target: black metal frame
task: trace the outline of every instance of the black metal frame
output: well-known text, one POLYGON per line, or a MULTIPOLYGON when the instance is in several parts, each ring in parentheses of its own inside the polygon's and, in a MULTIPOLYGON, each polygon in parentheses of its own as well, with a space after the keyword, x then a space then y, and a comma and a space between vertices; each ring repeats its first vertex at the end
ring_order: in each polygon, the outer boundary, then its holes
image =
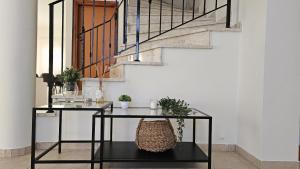
MULTIPOLYGON (((212 117, 196 109, 192 109, 204 115, 202 116, 184 116, 186 117, 178 116, 169 116, 159 115, 155 116, 151 115, 119 115, 105 114, 105 110, 109 108, 111 113, 113 112, 113 104, 114 103, 110 102, 104 106, 100 108, 53 108, 52 106, 39 108, 34 107, 32 110, 32 140, 31 144, 32 148, 31 153, 31 169, 35 169, 35 165, 38 164, 90 164, 92 169, 94 169, 94 164, 99 163, 100 165, 100 169, 103 169, 103 162, 135 162, 134 159, 130 160, 113 160, 105 159, 103 154, 104 149, 102 145, 106 142, 104 137, 105 131, 105 119, 110 119, 110 133, 109 142, 113 144, 113 118, 122 118, 126 119, 135 118, 166 118, 173 119, 178 118, 191 119, 193 122, 193 135, 192 144, 199 148, 196 142, 196 124, 197 120, 208 120, 208 145, 207 160, 196 161, 190 160, 178 161, 177 159, 171 162, 204 162, 208 163, 208 169, 212 169, 212 117), (92 116, 92 136, 91 140, 62 140, 62 117, 63 111, 97 111, 92 116), (51 146, 47 149, 41 152, 37 157, 35 153, 36 149, 36 124, 37 110, 44 110, 59 111, 59 128, 58 141, 51 146), (58 153, 60 154, 62 149, 61 148, 62 144, 66 144, 67 143, 91 143, 91 160, 42 160, 40 159, 46 155, 55 148, 58 147, 58 153), (100 117, 100 140, 95 140, 96 119, 100 117), (95 160, 95 143, 100 143, 99 151, 100 153, 100 158, 95 160)), ((165 161, 157 160, 153 160, 149 161, 145 160, 144 162, 167 162, 165 161)))
MULTIPOLYGON (((38 164, 65 164, 72 163, 76 164, 81 163, 91 164, 93 163, 100 162, 99 160, 97 161, 92 159, 90 160, 41 160, 41 157, 42 158, 55 148, 58 147, 58 152, 60 155, 61 151, 62 144, 73 143, 92 143, 92 140, 63 140, 62 137, 62 117, 63 111, 88 111, 103 112, 110 107, 112 112, 113 108, 113 103, 109 101, 106 105, 100 108, 55 108, 50 105, 47 107, 34 107, 32 110, 32 124, 31 151, 31 169, 35 169, 35 165, 38 164), (59 111, 59 122, 58 141, 56 142, 51 146, 47 149, 42 152, 37 156, 36 155, 36 127, 37 129, 36 123, 37 111, 39 110, 52 111, 59 111)), ((100 142, 100 139, 99 141, 94 139, 94 142, 100 142)), ((93 145, 95 144, 90 144, 93 145)))
MULTIPOLYGON (((110 135, 109 142, 112 143, 113 141, 113 120, 114 118, 118 119, 149 118, 163 118, 174 119, 179 118, 188 119, 192 119, 193 123, 193 133, 192 144, 200 149, 198 145, 196 143, 196 121, 201 119, 204 120, 208 120, 208 145, 207 160, 198 161, 188 160, 184 160, 177 161, 179 160, 173 160, 172 162, 202 162, 200 163, 207 162, 208 164, 208 169, 212 169, 212 117, 206 114, 199 110, 195 109, 192 109, 195 111, 204 115, 204 116, 201 117, 197 116, 184 116, 186 117, 181 116, 177 116, 155 115, 157 116, 149 115, 119 115, 105 114, 105 111, 101 111, 94 114, 92 118, 93 118, 92 135, 92 147, 91 154, 93 161, 91 164, 91 169, 94 169, 94 165, 95 163, 99 163, 100 165, 100 169, 103 169, 103 163, 106 162, 170 162, 170 161, 157 160, 153 160, 135 161, 135 159, 128 160, 126 159, 120 159, 116 160, 110 159, 105 159, 104 161, 104 150, 103 146, 106 141, 104 137, 105 133, 105 119, 110 119, 110 135), (99 149, 100 155, 100 160, 95 160, 95 146, 94 146, 97 142, 95 139, 95 132, 96 124, 95 122, 97 118, 100 118, 101 122, 100 129, 100 145, 99 149)), ((111 109, 111 112, 113 112, 113 109, 111 109)))

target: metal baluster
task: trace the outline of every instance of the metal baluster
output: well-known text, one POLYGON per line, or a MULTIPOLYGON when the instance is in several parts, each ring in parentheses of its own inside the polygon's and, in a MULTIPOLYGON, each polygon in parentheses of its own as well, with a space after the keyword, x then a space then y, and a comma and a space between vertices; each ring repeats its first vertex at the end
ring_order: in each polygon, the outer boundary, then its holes
MULTIPOLYGON (((91 40, 91 60, 90 64, 93 64, 94 50, 94 35, 95 19, 95 0, 93 0, 93 7, 92 11, 93 9, 92 18, 92 24, 91 37, 92 35, 91 40)), ((90 66, 90 76, 91 78, 91 74, 92 66, 90 66)), ((97 64, 96 65, 97 67, 97 64)))
POLYGON ((215 4, 215 8, 217 11, 218 5, 218 0, 216 0, 215 4))
POLYGON ((106 2, 108 1, 104 0, 104 8, 103 23, 104 23, 103 26, 102 41, 102 74, 104 73, 105 69, 105 44, 104 46, 105 42, 105 30, 106 14, 106 2))
POLYGON ((160 0, 160 21, 159 30, 159 34, 161 34, 162 24, 162 0, 160 0))
POLYGON ((192 16, 193 20, 195 16, 195 0, 193 0, 193 9, 192 14, 193 12, 192 16))
POLYGON ((115 56, 118 52, 118 0, 117 0, 115 1, 116 5, 115 18, 114 16, 115 21, 115 25, 114 30, 115 30, 114 39, 115 39, 114 44, 115 42, 114 47, 115 51, 114 49, 114 54, 115 56))
POLYGON ((151 18, 151 6, 152 0, 147 1, 149 2, 149 10, 148 23, 148 38, 150 38, 150 32, 151 18))
POLYGON ((182 0, 182 23, 184 23, 184 12, 185 4, 185 0, 182 0))
POLYGON ((173 12, 174 0, 172 0, 171 3, 171 30, 173 27, 173 12))
MULTIPOLYGON (((98 28, 100 27, 97 27, 96 30, 96 64, 97 62, 96 67, 96 72, 99 70, 98 69, 98 48, 99 44, 98 39, 98 31, 99 33, 98 28)), ((96 75, 96 77, 98 77, 98 73, 97 72, 96 75)))
POLYGON ((63 67, 64 61, 64 0, 62 2, 62 30, 61 45, 61 75, 63 72, 64 65, 63 67))
MULTIPOLYGON (((127 44, 127 17, 128 19, 127 14, 127 10, 128 12, 127 5, 127 0, 124 0, 124 7, 123 22, 124 22, 123 25, 123 44, 127 45, 125 44, 127 44)), ((126 49, 126 46, 125 47, 126 49)))
MULTIPOLYGON (((92 52, 92 31, 90 31, 90 65, 93 63, 92 52)), ((92 77, 92 66, 90 66, 89 67, 90 71, 89 69, 89 77, 92 77)))
MULTIPOLYGON (((54 7, 55 6, 51 5, 49 7, 49 77, 53 77, 53 60, 54 52, 53 54, 54 42, 54 7)), ((53 82, 48 82, 48 104, 51 105, 52 103, 52 92, 53 82)))
POLYGON ((81 54, 81 62, 82 76, 85 77, 85 69, 84 71, 85 63, 85 34, 84 19, 84 3, 81 9, 82 11, 81 10, 82 17, 81 15, 82 19, 81 18, 82 22, 82 32, 81 34, 82 38, 81 49, 82 47, 81 54))
POLYGON ((206 14, 206 0, 204 0, 204 3, 203 14, 206 14))
POLYGON ((112 58, 111 53, 111 48, 112 50, 111 46, 112 48, 111 43, 112 37, 111 39, 112 34, 111 29, 112 29, 111 20, 108 22, 110 23, 109 27, 110 25, 109 34, 110 34, 109 39, 109 56, 108 60, 109 64, 108 63, 109 67, 111 62, 111 56, 112 58))
POLYGON ((231 26, 231 0, 227 0, 227 8, 226 23, 226 28, 230 28, 231 26))
POLYGON ((139 38, 140 34, 139 36, 140 32, 140 0, 137 0, 137 9, 136 24, 136 56, 135 61, 140 61, 139 58, 139 38))

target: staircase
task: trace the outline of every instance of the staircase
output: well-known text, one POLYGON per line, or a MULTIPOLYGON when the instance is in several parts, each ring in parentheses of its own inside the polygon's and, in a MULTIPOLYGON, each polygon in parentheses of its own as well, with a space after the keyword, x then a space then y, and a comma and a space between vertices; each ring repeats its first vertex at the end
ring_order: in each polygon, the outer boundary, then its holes
MULTIPOLYGON (((215 2, 215 7, 212 9, 207 9, 206 4, 208 0, 204 0, 204 6, 196 8, 194 0, 192 10, 183 5, 179 8, 178 5, 171 4, 166 3, 161 0, 123 0, 118 3, 118 7, 114 14, 110 20, 105 20, 105 24, 96 25, 89 29, 84 29, 78 33, 80 40, 84 41, 88 35, 92 36, 100 28, 104 25, 110 25, 115 21, 114 23, 118 23, 118 40, 114 40, 110 38, 109 42, 103 44, 110 47, 113 43, 118 46, 118 51, 110 51, 108 56, 103 53, 100 57, 94 52, 94 47, 99 49, 105 46, 93 46, 86 50, 90 50, 90 63, 81 63, 80 70, 83 76, 83 87, 88 80, 97 82, 97 76, 92 76, 90 72, 95 71, 97 64, 100 71, 104 76, 103 80, 116 82, 125 80, 125 65, 161 66, 163 66, 162 51, 165 48, 205 49, 212 49, 211 36, 211 31, 239 31, 239 29, 230 27, 231 0, 227 0, 225 4, 218 3, 218 0, 210 0, 215 2), (226 9, 227 12, 223 19, 217 21, 215 13, 222 9, 226 9), (107 72, 105 68, 109 68, 107 72)), ((54 5, 65 0, 58 0, 54 5)), ((183 4, 188 0, 182 0, 183 4)), ((51 9, 50 14, 51 17, 51 9)))
MULTIPOLYGON (((115 64, 111 66, 109 79, 106 81, 117 80, 123 81, 124 73, 124 65, 144 65, 161 66, 163 65, 162 56, 162 48, 175 48, 198 49, 211 49, 210 35, 210 31, 223 31, 227 30, 234 31, 234 29, 226 29, 226 22, 224 18, 222 21, 216 21, 215 15, 212 13, 204 16, 197 19, 193 20, 193 11, 191 10, 185 9, 183 15, 182 9, 173 7, 173 13, 171 4, 163 3, 161 5, 159 0, 152 0, 151 6, 151 10, 150 25, 150 32, 149 29, 149 5, 148 1, 141 0, 141 18, 139 35, 142 42, 146 41, 145 43, 141 43, 139 47, 139 62, 135 62, 136 56, 136 50, 134 47, 124 50, 128 46, 133 46, 136 42, 136 6, 137 0, 129 0, 128 5, 129 12, 128 16, 127 39, 127 44, 122 44, 118 47, 125 51, 114 57, 117 59, 115 64), (160 8, 162 5, 162 14, 160 17, 160 8), (181 25, 182 23, 190 20, 191 22, 181 25), (147 41, 148 37, 156 37, 151 39, 147 41), (160 36, 160 32, 167 32, 162 34, 160 36), (170 29, 176 27, 176 29, 170 29), (172 27, 171 24, 171 19, 172 21, 172 27)), ((202 15, 198 12, 194 11, 194 17, 202 15)))

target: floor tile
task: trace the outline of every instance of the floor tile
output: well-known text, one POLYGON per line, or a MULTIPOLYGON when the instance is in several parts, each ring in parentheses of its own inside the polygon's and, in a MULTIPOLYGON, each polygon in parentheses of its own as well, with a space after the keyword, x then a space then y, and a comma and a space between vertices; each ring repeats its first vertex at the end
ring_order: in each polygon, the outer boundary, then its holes
MULTIPOLYGON (((207 169, 207 164, 199 163, 105 163, 104 168, 107 169, 207 169)), ((258 169, 236 153, 232 152, 214 152, 212 160, 213 160, 213 169, 258 169)), ((12 158, 0 158, 0 169, 30 169, 30 155, 21 156, 12 158)), ((90 159, 90 151, 86 150, 63 150, 62 154, 58 155, 57 150, 54 150, 48 154, 43 159, 90 159)), ((35 169, 90 169, 90 165, 86 164, 38 164, 35 169)), ((95 169, 99 168, 99 165, 95 164, 95 169)))

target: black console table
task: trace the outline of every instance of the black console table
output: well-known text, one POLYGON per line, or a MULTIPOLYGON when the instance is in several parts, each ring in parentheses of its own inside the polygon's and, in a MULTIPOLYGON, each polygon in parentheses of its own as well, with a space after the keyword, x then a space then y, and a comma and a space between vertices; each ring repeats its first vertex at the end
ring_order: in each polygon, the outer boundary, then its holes
POLYGON ((58 163, 62 164, 83 163, 92 164, 100 161, 86 160, 43 160, 42 158, 46 155, 52 150, 56 147, 58 147, 58 153, 61 153, 61 147, 62 143, 92 143, 92 140, 66 140, 62 139, 62 116, 63 112, 68 111, 72 111, 93 112, 97 113, 99 112, 103 112, 108 109, 110 108, 111 113, 113 110, 113 102, 105 102, 101 104, 98 104, 94 102, 85 103, 81 102, 68 103, 64 102, 56 102, 51 105, 47 105, 39 107, 34 107, 32 110, 32 127, 31 160, 31 169, 35 169, 35 165, 38 164, 54 164, 58 163), (36 150, 36 123, 37 111, 49 111, 47 112, 59 111, 58 137, 58 141, 51 146, 47 149, 36 156, 35 152, 36 150))
POLYGON ((208 169, 212 169, 212 117, 194 108, 189 116, 180 117, 186 119, 191 119, 193 122, 193 129, 192 127, 193 139, 189 142, 178 142, 175 149, 160 153, 153 153, 139 150, 133 141, 113 141, 113 120, 120 118, 128 119, 133 118, 156 118, 154 119, 163 118, 169 118, 171 119, 178 118, 177 116, 163 115, 160 110, 151 110, 148 108, 130 108, 127 110, 123 110, 113 111, 113 102, 108 102, 101 104, 92 103, 88 104, 82 103, 73 103, 68 105, 60 102, 61 103, 56 103, 50 107, 49 106, 45 106, 37 108, 33 108, 32 125, 32 148, 31 169, 35 169, 35 164, 68 163, 86 163, 91 164, 91 168, 94 169, 94 164, 99 163, 101 169, 103 168, 103 163, 110 162, 185 162, 208 163, 208 169), (36 110, 59 110, 59 132, 58 141, 53 145, 36 157, 35 153, 36 117, 36 110), (97 112, 92 115, 92 136, 91 140, 63 140, 61 135, 62 129, 62 111, 93 111, 97 112), (42 160, 40 159, 57 146, 58 146, 58 153, 61 153, 61 143, 87 143, 91 144, 91 156, 90 160, 42 160), (206 154, 196 143, 196 124, 197 120, 208 120, 208 150, 206 154), (105 140, 104 133, 105 135, 105 121, 110 119, 110 136, 108 140, 105 140), (100 118, 100 140, 96 140, 95 136, 96 124, 96 119, 100 118), (100 143, 100 144, 97 148, 95 143, 100 143))

